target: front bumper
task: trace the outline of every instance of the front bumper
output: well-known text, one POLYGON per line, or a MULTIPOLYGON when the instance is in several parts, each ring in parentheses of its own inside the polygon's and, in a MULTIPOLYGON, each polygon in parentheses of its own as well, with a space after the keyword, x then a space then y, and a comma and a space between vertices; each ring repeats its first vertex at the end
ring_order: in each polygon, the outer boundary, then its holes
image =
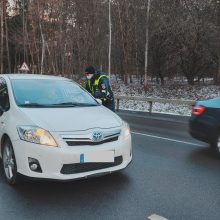
POLYGON ((56 147, 52 147, 30 143, 25 141, 19 140, 12 142, 14 148, 17 165, 17 169, 19 173, 25 176, 36 178, 45 179, 68 180, 82 178, 84 178, 95 175, 99 175, 114 172, 126 168, 132 159, 132 154, 131 137, 129 136, 126 140, 122 140, 121 138, 117 141, 103 144, 95 146, 74 146, 56 147), (122 162, 113 166, 105 168, 95 168, 95 170, 77 173, 69 174, 62 174, 61 171, 64 165, 69 165, 80 164, 80 155, 85 153, 103 151, 114 151, 115 158, 122 157, 122 162), (42 171, 42 173, 36 172, 31 170, 29 166, 28 158, 33 158, 39 161, 42 171))

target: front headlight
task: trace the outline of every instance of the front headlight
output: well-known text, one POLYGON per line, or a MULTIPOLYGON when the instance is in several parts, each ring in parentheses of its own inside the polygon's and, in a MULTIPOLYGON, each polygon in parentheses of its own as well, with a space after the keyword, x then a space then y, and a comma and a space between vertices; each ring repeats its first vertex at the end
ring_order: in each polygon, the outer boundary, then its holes
POLYGON ((21 139, 28 142, 44 145, 52 146, 57 147, 57 144, 54 139, 49 132, 41 128, 32 126, 19 126, 18 128, 17 126, 18 133, 21 139))
POLYGON ((123 133, 123 137, 126 138, 129 136, 130 136, 131 132, 130 131, 130 127, 127 122, 123 121, 122 127, 123 133))

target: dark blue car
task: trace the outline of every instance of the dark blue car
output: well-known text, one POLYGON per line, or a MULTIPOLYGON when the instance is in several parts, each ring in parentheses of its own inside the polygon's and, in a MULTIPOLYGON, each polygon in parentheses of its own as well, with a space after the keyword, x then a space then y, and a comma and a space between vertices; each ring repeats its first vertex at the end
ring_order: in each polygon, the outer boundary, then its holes
POLYGON ((220 152, 220 97, 217 97, 217 98, 201 101, 196 102, 192 107, 192 114, 190 118, 189 129, 191 136, 197 139, 211 144, 209 145, 213 147, 219 152, 220 152))

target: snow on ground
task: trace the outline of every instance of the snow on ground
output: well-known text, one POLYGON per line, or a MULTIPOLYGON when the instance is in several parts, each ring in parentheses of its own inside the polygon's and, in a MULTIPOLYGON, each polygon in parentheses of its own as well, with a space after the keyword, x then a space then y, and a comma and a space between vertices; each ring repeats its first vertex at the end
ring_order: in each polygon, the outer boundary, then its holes
MULTIPOLYGON (((142 85, 134 78, 132 83, 128 83, 127 87, 120 79, 119 79, 112 75, 111 80, 111 84, 115 95, 126 96, 132 96, 153 98, 157 98, 189 100, 197 101, 198 100, 204 100, 220 96, 220 86, 209 85, 211 84, 207 82, 205 86, 204 84, 191 86, 187 85, 184 81, 180 82, 168 82, 163 86, 150 82, 149 90, 145 93, 142 85)), ((167 104, 157 103, 153 103, 153 112, 157 112, 170 114, 185 115, 191 115, 191 106, 166 103, 167 104)), ((120 100, 119 108, 124 110, 145 111, 147 112, 149 108, 148 104, 143 102, 128 100, 120 100)))

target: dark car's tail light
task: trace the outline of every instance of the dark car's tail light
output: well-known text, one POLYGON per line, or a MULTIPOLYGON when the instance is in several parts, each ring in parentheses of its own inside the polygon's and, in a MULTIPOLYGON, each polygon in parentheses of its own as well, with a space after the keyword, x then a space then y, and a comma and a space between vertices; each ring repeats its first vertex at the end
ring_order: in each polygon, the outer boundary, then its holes
POLYGON ((192 106, 192 115, 199 116, 200 115, 205 111, 205 107, 201 106, 192 106))

